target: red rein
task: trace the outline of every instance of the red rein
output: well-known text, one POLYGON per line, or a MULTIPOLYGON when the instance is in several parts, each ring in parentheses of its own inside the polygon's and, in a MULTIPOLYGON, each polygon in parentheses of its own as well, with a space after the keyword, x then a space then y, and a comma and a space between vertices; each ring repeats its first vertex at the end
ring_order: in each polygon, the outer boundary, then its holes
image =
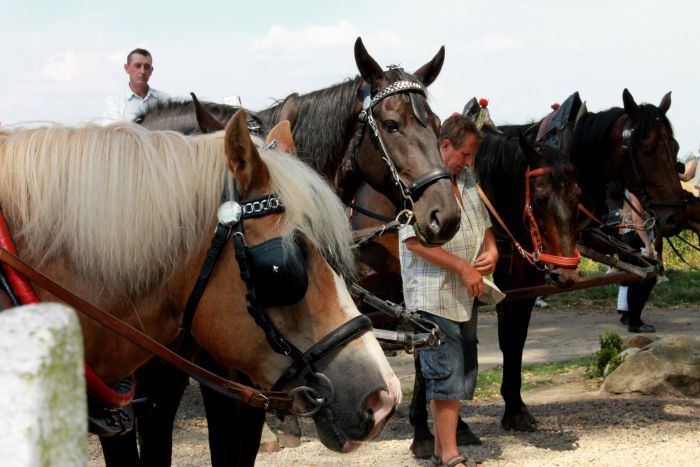
POLYGON ((535 219, 532 210, 530 191, 530 177, 537 177, 548 173, 551 171, 550 167, 543 167, 531 170, 528 168, 525 174, 526 181, 525 186, 526 197, 525 199, 524 216, 528 222, 534 250, 532 254, 526 252, 522 252, 532 264, 540 262, 566 268, 576 268, 580 261, 580 252, 575 247, 575 253, 573 257, 560 256, 542 253, 543 244, 539 230, 535 219))
MULTIPOLYGON (((132 384, 129 392, 125 393, 120 393, 114 390, 105 384, 85 362, 85 373, 87 392, 99 402, 110 407, 123 407, 131 402, 135 393, 135 384, 132 384)), ((41 303, 28 280, 6 264, 2 263, 2 266, 5 271, 8 281, 15 292, 18 298, 24 305, 41 303)), ((0 213, 0 247, 11 253, 16 255, 16 251, 9 232, 7 225, 1 212, 0 213)))

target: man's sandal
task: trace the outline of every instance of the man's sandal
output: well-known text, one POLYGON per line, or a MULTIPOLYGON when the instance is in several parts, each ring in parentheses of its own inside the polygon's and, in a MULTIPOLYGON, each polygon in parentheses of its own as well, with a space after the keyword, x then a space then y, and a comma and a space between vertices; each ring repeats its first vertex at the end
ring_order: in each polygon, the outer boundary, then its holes
MULTIPOLYGON (((476 466, 482 466, 481 462, 473 462, 469 463, 465 457, 461 455, 457 455, 450 459, 444 464, 436 464, 440 467, 444 466, 445 467, 454 467, 460 464, 464 464, 464 465, 469 467, 476 466)), ((435 455, 431 460, 432 462, 435 458, 435 455)))

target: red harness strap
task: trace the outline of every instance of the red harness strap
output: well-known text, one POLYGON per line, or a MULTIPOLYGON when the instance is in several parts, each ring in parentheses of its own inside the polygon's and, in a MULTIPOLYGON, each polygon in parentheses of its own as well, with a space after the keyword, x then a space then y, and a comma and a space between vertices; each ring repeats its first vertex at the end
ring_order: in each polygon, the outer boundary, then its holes
MULTIPOLYGON (((123 393, 118 392, 106 385, 85 362, 85 373, 87 392, 99 402, 107 406, 117 408, 126 406, 134 398, 136 385, 134 380, 128 393, 123 393)), ((24 305, 41 303, 28 280, 13 269, 3 262, 2 267, 4 268, 8 281, 15 292, 18 298, 24 305)), ((0 247, 16 255, 16 251, 3 215, 0 210, 0 247)))

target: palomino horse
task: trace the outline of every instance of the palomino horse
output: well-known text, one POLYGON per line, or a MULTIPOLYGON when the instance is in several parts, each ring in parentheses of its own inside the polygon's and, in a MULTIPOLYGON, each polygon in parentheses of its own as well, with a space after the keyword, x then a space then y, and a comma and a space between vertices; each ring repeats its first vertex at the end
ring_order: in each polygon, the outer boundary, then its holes
MULTIPOLYGON (((504 290, 515 286, 541 284, 546 276, 530 265, 531 261, 546 274, 552 283, 564 287, 573 283, 577 275, 575 267, 578 262, 576 248, 576 220, 579 191, 566 154, 546 144, 532 145, 522 138, 505 136, 486 130, 476 155, 474 165, 480 184, 514 238, 528 253, 539 250, 538 258, 525 259, 512 244, 503 227, 492 217, 494 231, 498 235, 500 256, 495 275, 498 285, 504 290), (523 209, 531 206, 532 218, 526 216, 523 209), (537 237, 541 238, 540 249, 535 245, 537 237), (540 233, 536 238, 530 233, 535 229, 540 233), (503 281, 503 275, 509 275, 508 281, 503 281)), ((368 272, 367 288, 384 280, 382 270, 390 272, 389 278, 395 277, 394 271, 398 269, 398 255, 392 257, 397 239, 393 236, 393 246, 369 244, 361 247, 358 271, 368 272), (363 249, 383 251, 385 262, 381 264, 364 260, 363 249)), ((428 428, 424 385, 419 371, 417 371, 410 416, 415 429, 412 450, 416 457, 427 458, 433 453, 433 438, 428 428)), ((364 188, 357 197, 357 205, 372 206, 371 210, 383 214, 388 212, 378 210, 378 206, 388 206, 364 188)), ((458 438, 461 444, 478 443, 464 423, 460 423, 458 438)), ((352 225, 356 227, 366 227, 371 223, 366 216, 356 213, 352 225)), ((377 293, 398 293, 376 285, 372 290, 377 293)), ((397 282, 391 282, 401 291, 400 275, 397 282)))
MULTIPOLYGON (((637 104, 626 88, 623 95, 624 108, 612 108, 606 111, 582 115, 576 124, 571 152, 571 160, 581 192, 581 203, 599 219, 607 213, 605 185, 616 178, 642 201, 645 210, 655 214, 657 232, 661 235, 671 235, 677 233, 687 221, 683 200, 683 192, 676 171, 675 163, 678 146, 666 114, 671 104, 670 92, 663 97, 658 107, 650 104, 637 104)), ((521 384, 522 356, 534 299, 498 304, 499 341, 504 360, 501 393, 505 402, 505 410, 502 422, 503 428, 525 431, 536 430, 536 420, 529 412, 521 397, 521 384)), ((631 283, 628 296, 635 297, 629 306, 642 306, 642 301, 636 298, 648 295, 656 280, 652 278, 631 283)), ((585 228, 591 223, 589 217, 579 224, 582 244, 593 244, 585 228)), ((527 124, 513 127, 499 127, 503 132, 522 131, 533 126, 527 124)))
MULTIPOLYGON (((314 417, 321 441, 332 450, 348 451, 378 433, 400 399, 400 384, 352 301, 342 278, 354 270, 349 231, 342 204, 316 173, 297 160, 267 148, 258 151, 250 138, 242 111, 229 122, 225 132, 189 138, 172 132, 152 132, 131 123, 74 129, 59 127, 0 132, 0 200, 21 256, 42 273, 60 278, 63 285, 164 344, 174 342, 187 320, 192 338, 225 369, 244 371, 258 386, 291 388, 303 385, 311 389, 299 408, 316 410, 314 417), (200 287, 200 270, 205 260, 212 270, 205 288, 200 287), (192 291, 197 291, 199 301, 189 316, 184 313, 192 291), (222 241, 217 261, 211 235, 216 230, 215 239, 222 241), (247 281, 241 277, 241 271, 251 273, 247 281)), ((109 386, 130 375, 151 355, 96 323, 81 317, 87 362, 109 386)), ((39 289, 41 299, 54 298, 39 289)))
MULTIPOLYGON (((289 117, 279 115, 291 107, 298 106, 298 118, 293 122, 295 142, 299 157, 314 168, 326 178, 343 201, 350 202, 362 182, 368 182, 373 188, 389 197, 397 208, 405 213, 404 219, 415 223, 416 232, 421 243, 439 245, 452 238, 459 224, 459 207, 452 193, 448 172, 441 160, 437 147, 437 133, 438 121, 434 118, 426 99, 426 88, 437 78, 444 61, 444 48, 413 74, 394 67, 385 72, 369 54, 359 37, 355 43, 354 54, 360 76, 329 87, 300 96, 294 94, 281 103, 256 114, 268 128, 289 117)), ((193 103, 173 101, 156 105, 139 118, 140 123, 151 129, 173 129, 187 133, 199 131, 193 103)), ((218 104, 202 103, 214 118, 225 124, 232 111, 218 104)))

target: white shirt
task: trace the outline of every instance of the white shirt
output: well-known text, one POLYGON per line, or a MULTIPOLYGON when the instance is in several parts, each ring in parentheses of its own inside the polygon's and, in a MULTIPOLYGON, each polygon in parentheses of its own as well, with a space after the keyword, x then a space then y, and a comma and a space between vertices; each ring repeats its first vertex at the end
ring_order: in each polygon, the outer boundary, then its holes
MULTIPOLYGON (((420 310, 458 322, 470 321, 474 298, 469 296, 468 289, 457 273, 443 268, 426 260, 406 247, 403 241, 415 235, 414 229, 408 225, 399 229, 399 247, 405 304, 408 310, 413 311, 420 310)), ((469 260, 472 264, 482 250, 485 230, 491 227, 491 221, 487 211, 477 192, 474 174, 469 168, 465 168, 457 178, 457 185, 462 198, 460 229, 452 239, 440 247, 457 256, 469 260)))
POLYGON ((167 100, 171 97, 166 93, 150 87, 146 96, 142 98, 133 92, 127 82, 127 86, 120 92, 110 96, 105 101, 105 107, 103 116, 105 124, 117 121, 133 121, 138 115, 143 113, 147 109, 149 105, 159 100, 167 100))

